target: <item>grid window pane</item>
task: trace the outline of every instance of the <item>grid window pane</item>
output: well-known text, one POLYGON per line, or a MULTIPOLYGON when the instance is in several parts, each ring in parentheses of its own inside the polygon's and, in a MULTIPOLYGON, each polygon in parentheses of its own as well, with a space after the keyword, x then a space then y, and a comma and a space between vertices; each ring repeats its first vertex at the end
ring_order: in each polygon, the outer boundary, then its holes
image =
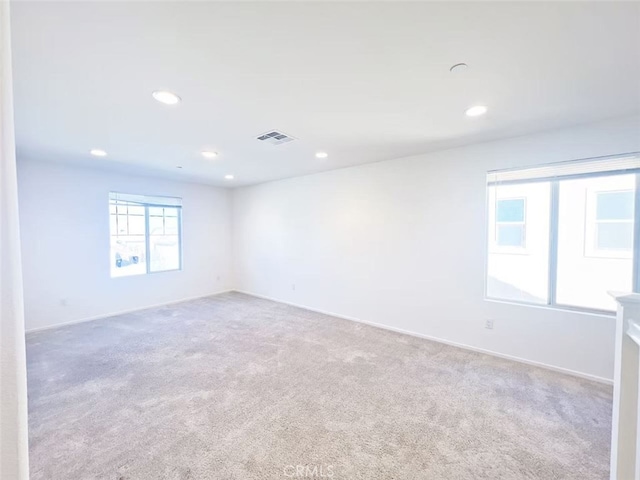
POLYGON ((497 227, 497 245, 504 246, 520 247, 524 245, 524 224, 499 224, 497 227))
POLYGON ((150 271, 155 272, 179 269, 181 260, 180 256, 179 223, 179 208, 165 207, 162 210, 163 217, 149 217, 154 219, 154 228, 150 228, 150 271))
POLYGON ((140 205, 129 205, 128 208, 128 214, 131 215, 139 215, 144 216, 145 214, 145 207, 140 205))
POLYGON ((597 220, 632 220, 634 209, 634 195, 633 191, 627 191, 617 192, 602 192, 597 194, 597 211, 596 216, 597 220))
POLYGON ((150 235, 164 235, 164 219, 161 215, 160 217, 156 216, 149 216, 149 227, 150 235))
POLYGON ((179 232, 179 226, 178 217, 168 216, 164 218, 165 222, 165 234, 170 234, 177 235, 179 232))
POLYGON ((142 274, 146 273, 146 257, 145 253, 146 247, 146 239, 145 235, 111 235, 111 241, 110 268, 112 277, 118 277, 142 274))
POLYGON ((633 222, 607 222, 609 223, 600 222, 597 226, 597 238, 596 243, 598 249, 607 250, 631 250, 633 247, 633 222))
POLYGON ((524 222, 525 218, 525 200, 521 198, 519 199, 505 199, 497 200, 496 205, 496 218, 497 222, 524 222))
POLYGON ((112 234, 114 233, 117 235, 126 235, 129 233, 128 230, 128 217, 125 213, 124 215, 120 214, 117 217, 117 230, 116 232, 112 232, 112 234))
POLYGON ((128 215, 128 230, 129 234, 134 235, 145 235, 145 216, 135 215, 128 215))
POLYGON ((115 213, 110 215, 110 268, 112 277, 128 276, 146 273, 146 235, 144 211, 144 207, 132 206, 112 200, 110 204, 110 212, 115 213), (134 215, 139 212, 142 207, 142 215, 134 215))

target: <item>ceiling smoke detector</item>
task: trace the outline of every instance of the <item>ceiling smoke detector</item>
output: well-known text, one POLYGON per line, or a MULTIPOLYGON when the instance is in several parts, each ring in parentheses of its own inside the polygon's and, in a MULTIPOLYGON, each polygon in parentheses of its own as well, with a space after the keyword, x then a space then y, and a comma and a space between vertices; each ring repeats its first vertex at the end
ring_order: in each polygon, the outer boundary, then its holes
POLYGON ((460 73, 465 71, 466 69, 467 71, 468 65, 465 63, 458 63, 450 67, 450 72, 455 73, 460 73))
POLYGON ((295 138, 281 132, 274 130, 263 134, 257 137, 257 140, 275 146, 290 142, 296 139, 295 138))

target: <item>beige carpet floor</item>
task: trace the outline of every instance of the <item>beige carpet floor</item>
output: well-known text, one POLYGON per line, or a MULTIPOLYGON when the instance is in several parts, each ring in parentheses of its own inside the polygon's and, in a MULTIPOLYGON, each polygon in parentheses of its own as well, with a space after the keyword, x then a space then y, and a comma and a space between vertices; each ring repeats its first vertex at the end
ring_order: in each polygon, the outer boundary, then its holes
POLYGON ((608 479, 611 387, 395 333, 236 293, 230 293, 28 335, 29 412, 32 479, 61 480, 257 479, 332 478, 337 480, 540 479, 608 479))

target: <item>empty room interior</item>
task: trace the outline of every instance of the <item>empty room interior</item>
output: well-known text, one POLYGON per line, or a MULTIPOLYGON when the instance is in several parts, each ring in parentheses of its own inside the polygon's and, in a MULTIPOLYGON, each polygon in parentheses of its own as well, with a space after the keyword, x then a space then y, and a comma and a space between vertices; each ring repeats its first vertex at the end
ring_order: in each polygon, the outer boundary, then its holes
POLYGON ((0 355, 0 480, 247 480, 317 478, 341 480, 592 479, 640 479, 639 381, 640 339, 640 2, 601 2, 297 2, 41 1, 0 1, 2 47, 0 149, 0 355))

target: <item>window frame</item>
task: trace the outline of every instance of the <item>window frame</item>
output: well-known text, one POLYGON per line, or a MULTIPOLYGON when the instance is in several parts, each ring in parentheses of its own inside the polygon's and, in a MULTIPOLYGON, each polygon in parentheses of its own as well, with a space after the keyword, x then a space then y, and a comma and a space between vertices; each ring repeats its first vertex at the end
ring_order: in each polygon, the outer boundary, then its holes
MULTIPOLYGON (((180 204, 175 205, 146 202, 138 202, 115 199, 111 197, 118 194, 110 191, 108 204, 109 208, 109 275, 111 279, 134 277, 161 273, 178 272, 183 270, 183 239, 182 210, 181 199, 178 197, 164 197, 180 200, 180 204), (144 208, 144 213, 145 231, 144 235, 145 255, 145 271, 143 272, 126 275, 112 275, 112 241, 119 235, 113 235, 111 229, 111 206, 115 204, 116 208, 118 204, 123 204, 129 206, 136 206, 144 208), (151 235, 149 226, 150 208, 172 208, 176 210, 177 226, 178 260, 178 267, 165 270, 151 270, 151 235)), ((118 222, 118 214, 116 210, 116 222, 118 222)), ((163 219, 166 217, 163 210, 163 219)), ((127 216, 129 215, 127 209, 127 216)))
MULTIPOLYGON (((632 265, 632 291, 640 294, 640 169, 630 171, 618 171, 594 172, 570 175, 552 179, 546 178, 536 178, 528 180, 519 180, 509 183, 514 184, 518 183, 525 184, 540 182, 549 183, 550 187, 549 251, 548 286, 547 302, 545 304, 494 297, 488 295, 488 267, 489 255, 493 253, 506 254, 515 252, 501 251, 494 251, 489 245, 485 248, 484 299, 494 302, 564 310, 577 312, 610 316, 615 316, 615 310, 608 310, 557 303, 558 246, 559 220, 559 199, 560 181, 579 178, 590 178, 630 174, 634 174, 636 186, 634 191, 633 236, 633 246, 631 255, 632 265)), ((487 181, 487 207, 484 211, 489 212, 490 195, 488 195, 490 183, 487 181)), ((610 156, 612 158, 630 156, 628 154, 610 156)), ((489 218, 487 216, 486 223, 489 229, 489 218)), ((493 198, 494 203, 499 199, 493 198)), ((640 151, 633 154, 640 155, 640 151)))

